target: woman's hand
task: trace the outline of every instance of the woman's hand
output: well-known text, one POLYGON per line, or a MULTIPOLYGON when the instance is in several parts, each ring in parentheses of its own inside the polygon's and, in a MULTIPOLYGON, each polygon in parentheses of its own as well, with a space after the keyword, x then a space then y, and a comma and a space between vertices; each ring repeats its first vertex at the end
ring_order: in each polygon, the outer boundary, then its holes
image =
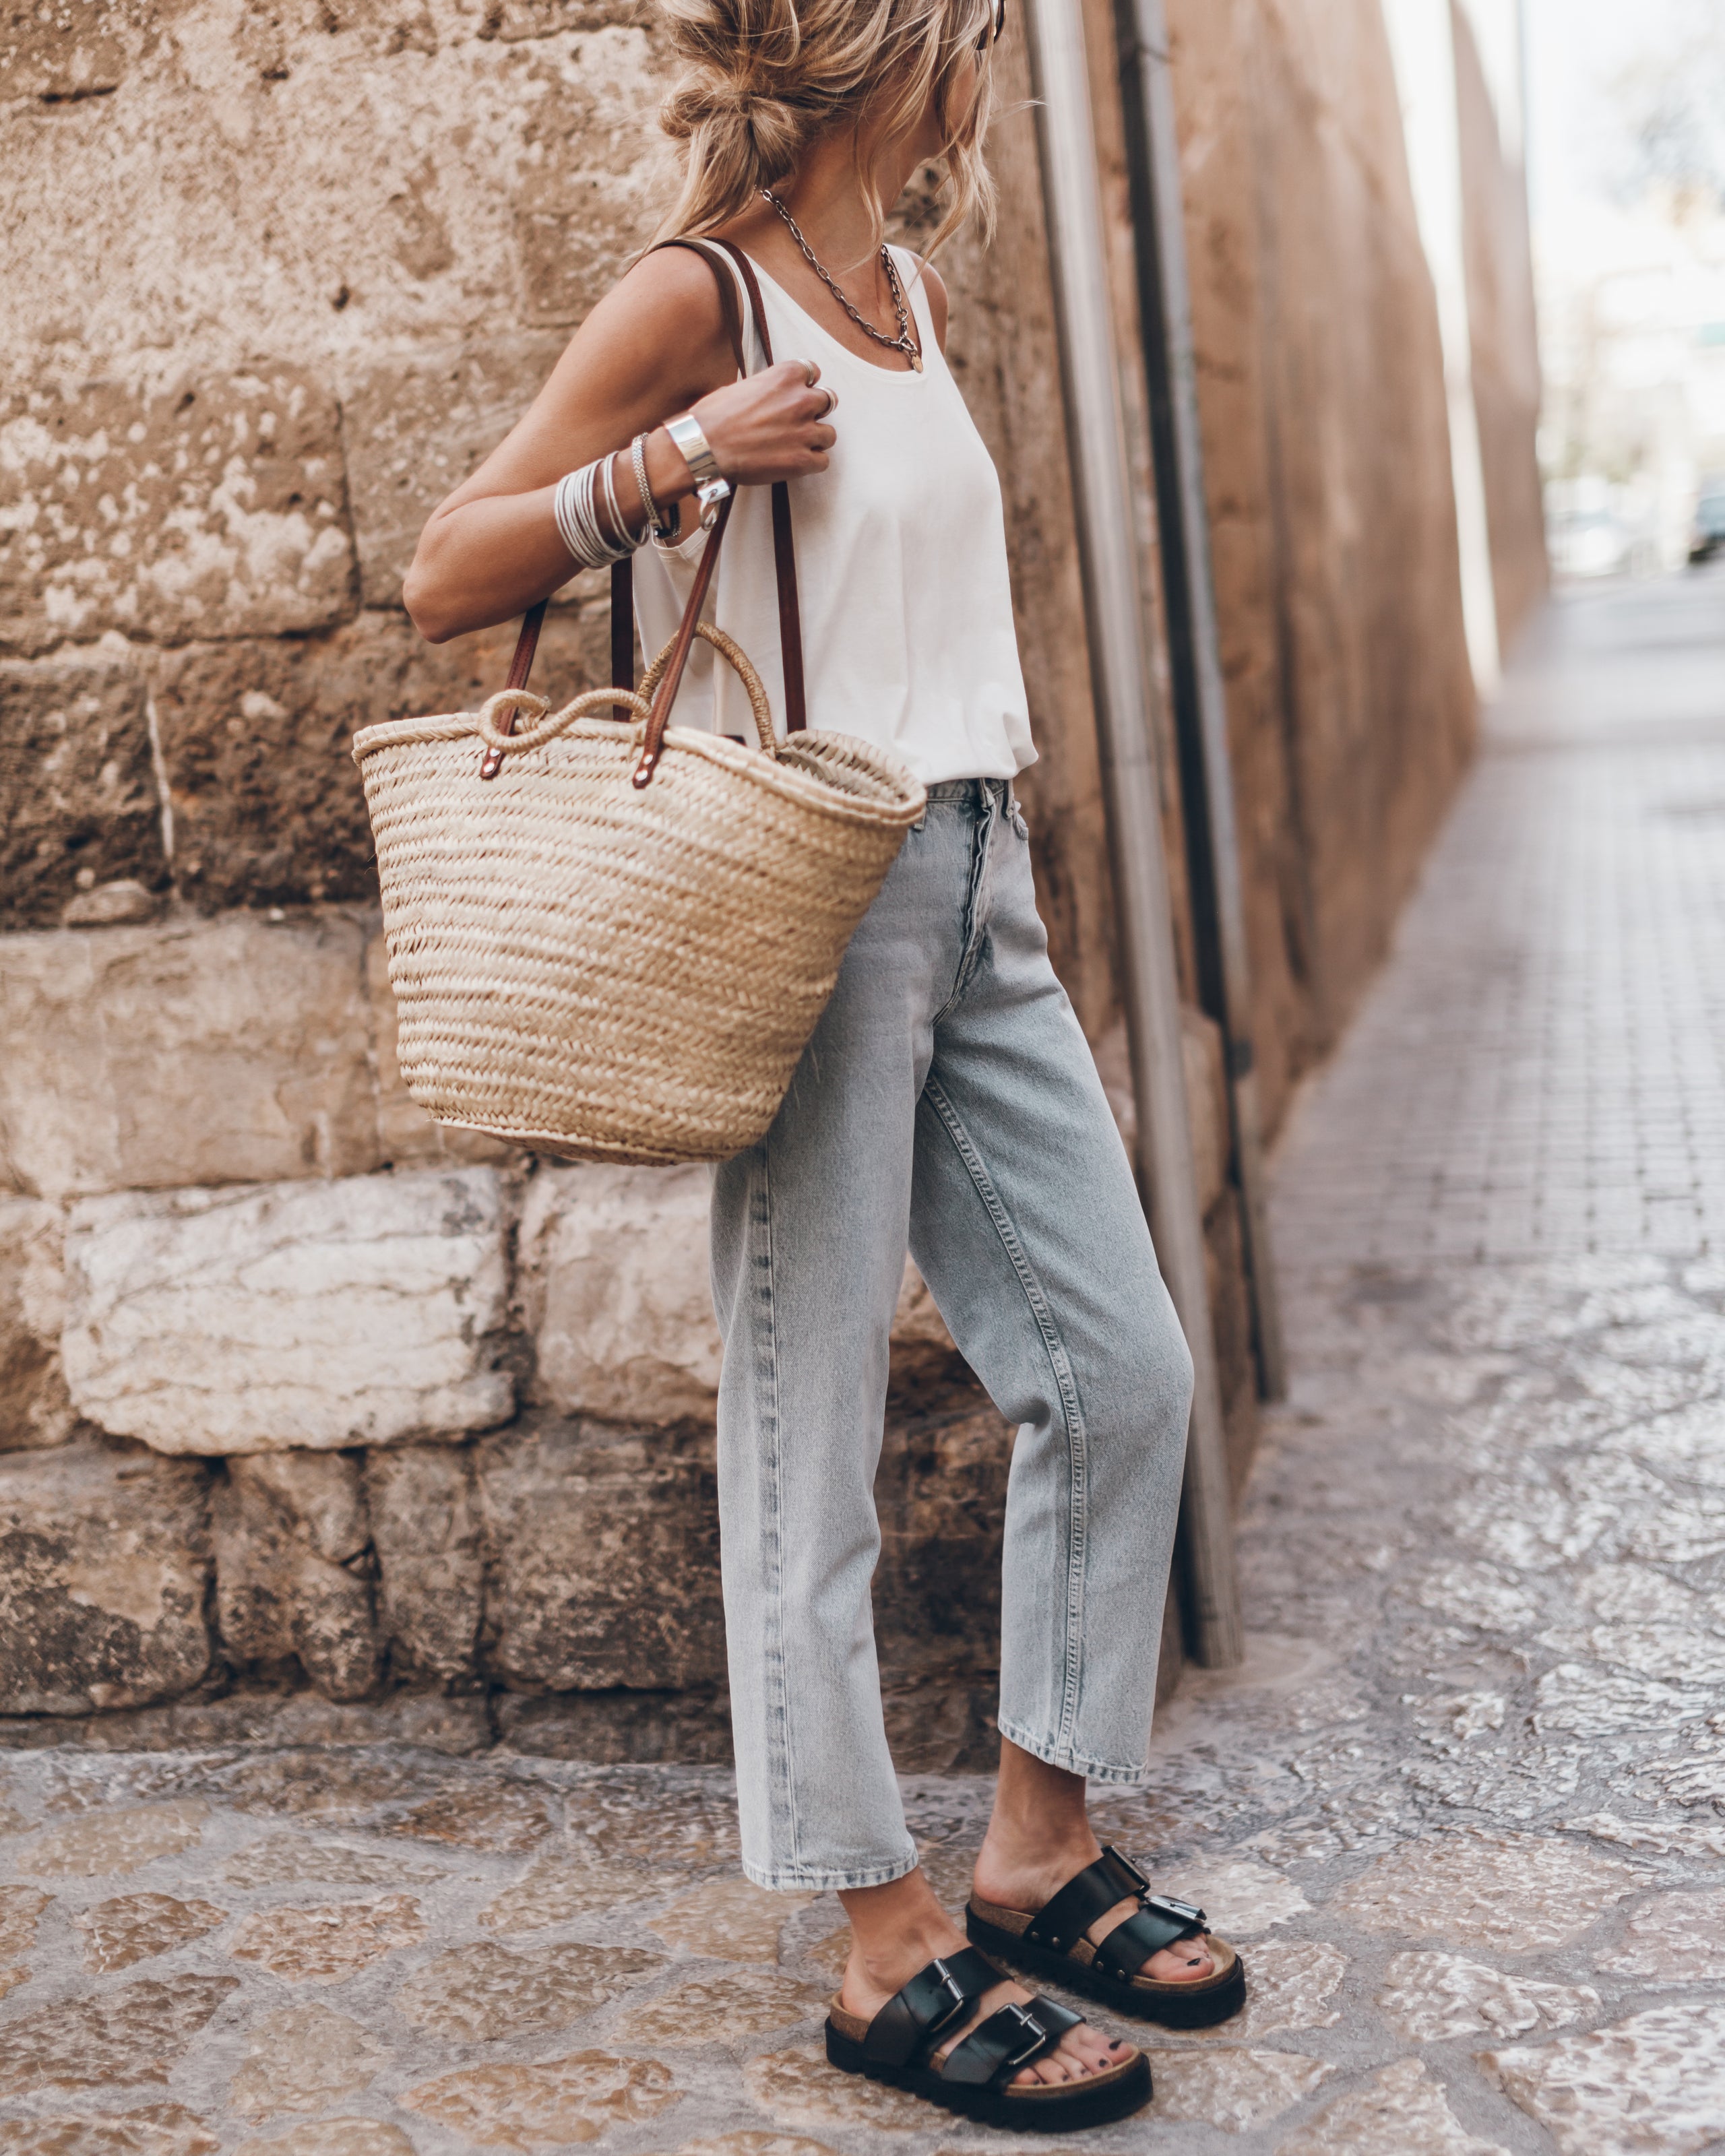
MULTIPOLYGON (((837 399, 819 383, 819 369, 814 363, 791 359, 711 393, 691 407, 723 475, 738 485, 765 484, 826 470, 837 433, 827 418, 837 399)), ((693 489, 691 477, 681 491, 693 489)))

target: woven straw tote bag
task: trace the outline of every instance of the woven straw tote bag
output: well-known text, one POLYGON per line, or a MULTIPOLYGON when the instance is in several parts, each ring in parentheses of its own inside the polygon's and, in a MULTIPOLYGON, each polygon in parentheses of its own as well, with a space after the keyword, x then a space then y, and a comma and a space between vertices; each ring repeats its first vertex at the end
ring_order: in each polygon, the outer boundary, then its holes
MULTIPOLYGON (((354 742, 377 846, 390 978, 399 1010, 398 1060, 412 1096, 436 1119, 567 1159, 659 1163, 729 1158, 765 1134, 829 995, 848 942, 924 806, 923 791, 891 757, 859 740, 806 729, 788 493, 779 485, 773 505, 788 729, 781 744, 756 670, 727 634, 700 619, 732 504, 720 509, 678 634, 635 689, 628 564, 613 583, 614 687, 583 692, 556 712, 526 687, 544 606, 527 615, 506 685, 477 712, 396 720, 362 729, 354 742), (753 711, 758 747, 668 723, 671 703, 697 635, 737 669, 753 711)), ((740 371, 747 371, 736 291, 729 273, 701 248, 718 280, 740 371)), ((736 254, 764 354, 772 358, 752 268, 736 254)))

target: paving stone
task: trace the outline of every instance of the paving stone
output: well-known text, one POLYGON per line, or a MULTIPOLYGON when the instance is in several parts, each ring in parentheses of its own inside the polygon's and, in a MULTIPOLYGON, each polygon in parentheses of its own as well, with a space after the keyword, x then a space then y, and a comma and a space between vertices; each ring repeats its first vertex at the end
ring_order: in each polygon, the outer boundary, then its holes
POLYGON ((1595 1957, 1595 1967, 1615 1973, 1662 1983, 1709 1981, 1725 1977, 1725 1887, 1709 1889, 1665 1892, 1629 1916, 1621 1943, 1595 1957))
POLYGON ((1593 1989, 1542 1983, 1519 1974, 1507 1974, 1456 1955, 1409 1952, 1392 1958, 1378 1996, 1378 2006, 1404 2034, 1420 2043, 1491 2034, 1510 2037, 1538 2028, 1550 2028, 1598 2011, 1600 1996, 1593 1989))
POLYGON ((697 2138, 682 2143, 674 2156, 837 2156, 826 2144, 806 2137, 742 2130, 716 2136, 697 2138))
POLYGON ((650 1928, 670 1944, 688 1953, 745 1963, 776 1963, 779 1958, 781 1934, 787 1920, 814 1901, 814 1894, 767 1890, 741 1876, 710 1881, 679 1897, 668 1910, 651 1919, 650 1928))
POLYGON ((431 1961, 407 1980, 396 1993, 395 2005, 404 2018, 430 2034, 459 2042, 491 2041, 530 2030, 567 2027, 608 2000, 634 1987, 664 1966, 663 1957, 636 1949, 570 1943, 520 1952, 489 1942, 460 1947, 431 1961))
POLYGON ((391 1832, 501 1854, 521 1854, 530 1851, 553 1830, 553 1820, 543 1794, 517 1784, 456 1790, 416 1806, 389 1825, 391 1832))
POLYGON ((476 2142, 525 2151, 597 2139, 610 2125, 652 2118, 680 2099, 670 2071, 659 2061, 591 2050, 532 2064, 500 2064, 449 2073, 409 2089, 399 2100, 401 2105, 476 2142))
POLYGON ((715 1789, 699 1778, 679 1776, 655 1788, 652 1804, 641 1805, 641 1779, 625 1771, 614 1778, 600 1777, 583 1787, 581 1824, 584 1832, 608 1857, 656 1866, 673 1866, 693 1872, 737 1865, 741 1858, 734 1796, 728 1789, 715 1789))
POLYGON ((491 1425, 511 1412, 512 1381, 492 1365, 488 1337, 501 1323, 506 1289, 501 1190, 495 1171, 479 1168, 300 1183, 84 1199, 73 1206, 68 1235, 69 1318, 63 1348, 69 1388, 80 1410, 107 1429, 174 1454, 329 1449, 491 1425))
MULTIPOLYGON (((38 1920, 52 1903, 53 1897, 37 1889, 17 1885, 0 1885, 0 1965, 24 1961, 34 1950, 38 1920)), ((16 1981, 25 1980, 23 1974, 18 1974, 16 1981)))
POLYGON ((1661 2006, 1588 2034, 1556 2039, 1548 2044, 1480 2054, 1484 2071, 1548 2132, 1564 2156, 1687 2156, 1717 2142, 1725 2115, 1725 2021, 1716 2004, 1661 2006))
POLYGON ((414 2156, 413 2143, 400 2128, 384 2122, 357 2117, 322 2120, 295 2126, 285 2133, 241 2143, 235 2156, 414 2156))
POLYGON ((825 2015, 828 1994, 763 1969, 745 1968, 714 1978, 693 1978, 625 2013, 614 2025, 619 2040, 677 2049, 712 2044, 732 2046, 825 2015))
POLYGON ((50 2118, 8 2121, 2 2129, 8 2156, 217 2156, 221 2143, 202 2118, 177 2104, 144 2105, 120 2114, 59 2113, 50 2118))
POLYGON ((684 1874, 649 1871, 603 1856, 590 1845, 565 1842, 539 1856, 521 1878, 495 1897, 480 1913, 479 1922, 488 1928, 509 1933, 558 1927, 576 1917, 662 1897, 667 1891, 686 1883, 684 1874))
POLYGON ((1435 1936, 1503 1953, 1523 1953, 1554 1947, 1581 1935, 1640 1881, 1630 1867, 1562 1840, 1531 1835, 1438 1835, 1403 1845, 1332 1896, 1327 1907, 1372 1930, 1435 1936))
POLYGON ((710 1442, 667 1431, 640 1431, 586 1420, 522 1424, 475 1446, 476 1483, 493 1559, 487 1609, 489 1668, 512 1687, 530 1691, 681 1687, 722 1677, 724 1669, 716 1495, 710 1442))
POLYGON ((208 1671, 213 1647, 205 1609, 209 1581, 208 1473, 199 1463, 161 1460, 148 1455, 79 1443, 45 1450, 0 1453, 0 1713, 68 1715, 151 1705, 190 1691, 208 1671))
POLYGON ((367 1453, 364 1469, 367 1507, 377 1560, 380 1622, 391 1643, 392 1667, 445 1679, 476 1676, 484 1599, 483 1531, 467 1451, 436 1444, 376 1449, 367 1453))
POLYGON ((295 1450, 232 1458, 212 1500, 219 1633, 228 1661, 236 1666, 295 1661, 319 1690, 335 1700, 361 1699, 374 1689, 382 1673, 386 1640, 377 1617, 369 1558, 371 1529, 362 1468, 352 1455, 295 1450))
POLYGON ((0 1452, 58 1446, 71 1435, 76 1422, 59 1363, 59 1341, 64 1321, 64 1287, 61 1255, 63 1219, 58 1208, 33 1200, 0 1196, 0 1452))
POLYGON ((1158 1875, 1158 1889, 1204 1907, 1211 1929, 1232 1941, 1257 1938, 1266 1931, 1307 1911, 1311 1906, 1294 1882, 1270 1866, 1243 1859, 1224 1859, 1170 1866, 1158 1875))
POLYGON ((1188 2032, 1195 2040, 1212 2045, 1251 2042, 1266 2035, 1288 2030, 1332 2027, 1341 2020, 1340 2010, 1329 2003, 1347 1971, 1347 1957, 1332 1946, 1317 1940, 1272 1941, 1255 1943, 1246 1958, 1248 1992, 1245 2010, 1212 2029, 1188 2032))
POLYGON ((1229 2133, 1244 2133, 1278 2115, 1311 2094, 1334 2069, 1326 2062, 1288 2051, 1241 2049, 1193 2050, 1148 2049, 1154 2087, 1154 2118, 1173 2123, 1206 2123, 1229 2133))
POLYGON ((206 922, 178 916, 152 924, 19 935, 0 942, 0 1016, 8 1049, 0 1069, 0 1159, 19 1186, 45 1197, 362 1173, 382 1161, 371 1061, 372 1024, 365 987, 365 923, 332 911, 275 921, 244 911, 206 922))
POLYGON ((161 1857, 174 1855, 199 1845, 210 1807, 201 1799, 182 1799, 167 1803, 99 1810, 45 1832, 17 1855, 14 1861, 28 1876, 98 1877, 130 1871, 161 1857))
POLYGON ((346 1903, 307 1907, 286 1907, 251 1914, 239 1926, 228 1950, 233 1958, 257 1962, 288 1983, 340 1982, 398 1948, 419 1943, 427 1934, 418 1902, 409 1896, 396 1895, 370 1903, 346 1903))
POLYGON ((365 1848, 310 1840, 293 1832, 264 1835, 222 1865, 218 1876, 225 1884, 241 1889, 300 1884, 423 1886, 437 1881, 444 1875, 434 1866, 414 1863, 388 1846, 365 1848))
POLYGON ((231 1993, 239 1989, 235 1978, 183 1974, 164 1979, 140 1979, 93 1996, 64 2002, 10 2020, 0 2057, 0 2097, 49 2090, 103 2089, 116 2084, 167 2082, 170 2071, 231 1993))
POLYGON ((111 1898, 77 1913, 71 1921, 85 1935, 85 1968, 94 1974, 106 1974, 170 1951, 225 1922, 228 1912, 202 1901, 184 1901, 161 1893, 140 1893, 111 1898))
POLYGON ((111 381, 68 391, 44 386, 18 393, 0 408, 13 537, 0 569, 0 633, 16 648, 32 651, 113 627, 169 642, 195 635, 280 634, 316 628, 352 613, 356 596, 336 408, 327 391, 301 369, 280 362, 142 393, 111 381))
POLYGON ((359 2022, 318 2005, 295 2005, 267 2010, 253 2019, 247 2031, 244 2059, 233 2079, 229 2100, 232 2109, 244 2118, 265 2119, 280 2113, 320 2111, 367 2087, 388 2055, 359 2022))
POLYGON ((1479 2139, 1466 2132, 1450 2109, 1442 2088, 1417 2058, 1397 2061, 1324 2108, 1307 2127, 1298 2129, 1279 2143, 1281 2156, 1329 2156, 1343 2148, 1353 2156, 1506 2156, 1500 2145, 1479 2139))
POLYGON ((53 927, 86 886, 129 878, 155 893, 168 880, 161 806, 152 766, 145 680, 128 654, 89 649, 39 661, 0 661, 0 930, 53 927))
POLYGON ((780 2125, 793 2128, 903 2131, 927 2130, 932 2118, 927 2103, 903 2091, 840 2072, 828 2063, 821 2044, 804 2044, 754 2056, 743 2067, 743 2081, 751 2100, 780 2125))

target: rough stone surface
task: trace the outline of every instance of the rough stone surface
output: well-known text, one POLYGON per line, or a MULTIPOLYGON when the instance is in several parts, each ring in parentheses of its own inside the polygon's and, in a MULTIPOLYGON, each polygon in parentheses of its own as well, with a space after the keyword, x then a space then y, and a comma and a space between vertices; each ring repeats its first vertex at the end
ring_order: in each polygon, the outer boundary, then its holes
POLYGON ((927 2113, 918 2099, 885 2084, 842 2075, 829 2065, 820 2045, 805 2044, 755 2056, 744 2068, 744 2083, 753 2103, 781 2126, 826 2132, 846 2127, 867 2131, 914 2129, 927 2125, 927 2113))
POLYGON ((578 1421, 525 1427, 481 1440, 475 1450, 479 1498, 494 1555, 495 1597, 488 1602, 489 1666, 510 1684, 524 1689, 684 1686, 720 1676, 723 1665, 715 1498, 709 1443, 578 1421))
POLYGON ((1599 2009, 1599 1994, 1591 1989, 1539 1983, 1449 1954, 1420 1953, 1398 1955, 1388 1964, 1378 2006, 1402 2032, 1419 2042, 1440 2041, 1457 2037, 1486 2035, 1512 2036, 1588 2016, 1599 2009))
POLYGON ((233 2078, 229 2102, 241 2118, 266 2118, 280 2113, 315 2112, 357 2093, 370 2083, 387 2054, 357 2021, 317 2004, 277 2007, 259 2015, 250 2026, 244 2060, 233 2078))
POLYGON ((395 2009, 413 2025, 432 2035, 464 2044, 491 2041, 530 2030, 567 2028, 620 1993, 629 1990, 663 1966, 663 1957, 629 1948, 605 1948, 570 1943, 523 1951, 483 1942, 443 1954, 418 1971, 396 1993, 395 2009))
POLYGON ((186 1692, 204 1676, 212 1658, 205 1602, 210 1572, 207 1471, 197 1464, 162 1461, 149 1455, 69 1444, 50 1450, 0 1453, 0 1712, 13 1714, 69 1714, 144 1706, 186 1692))
POLYGON ((59 1365, 59 1341, 64 1321, 63 1224, 59 1209, 32 1201, 0 1197, 0 1453, 60 1445, 72 1432, 75 1420, 59 1365))
POLYGON ((15 1185, 44 1196, 355 1173, 376 1167, 380 1158, 364 979, 364 928, 359 921, 333 912, 276 922, 239 913, 208 924, 187 921, 0 938, 0 1015, 8 1048, 0 1070, 0 1169, 15 1185))
POLYGON ((712 1881, 674 1902, 667 1912, 652 1920, 651 1929, 670 1944, 691 1953, 728 1960, 773 1962, 778 1958, 780 1937, 787 1917, 814 1899, 809 1894, 762 1888, 743 1877, 712 1881))
POLYGON ((670 2070, 656 2061, 589 2050, 534 2064, 486 2066, 449 2074, 408 2091, 401 2100, 405 2107, 473 2140, 523 2150, 596 2140, 608 2126, 654 2117, 677 2100, 670 2070))
POLYGON ((145 2104, 117 2114, 62 2112, 50 2118, 9 2122, 5 2142, 9 2156, 217 2156, 221 2143, 198 2117, 177 2103, 145 2104))
POLYGON ((23 2015, 7 2023, 4 2051, 0 2053, 0 2097, 17 2097, 45 2090, 88 2090, 127 2083, 165 2084, 172 2067, 239 1984, 232 1977, 185 1974, 164 1979, 137 1979, 94 1998, 23 2015))
POLYGON ((414 2156, 413 2144, 399 2128, 372 2119, 356 2117, 321 2120, 290 2128, 285 2133, 248 2140, 240 2144, 235 2156, 414 2156))
POLYGON ((166 1894, 139 1893, 115 1897, 78 1913, 72 1921, 85 1936, 85 1968, 93 1974, 106 1974, 171 1951, 224 1923, 228 1912, 204 1901, 182 1901, 166 1894))
POLYGON ((491 1365, 488 1335, 501 1322, 505 1291, 501 1189, 494 1171, 475 1168, 258 1188, 84 1199, 72 1208, 68 1238, 69 1317, 63 1349, 69 1390, 81 1411, 108 1429, 170 1452, 247 1452, 384 1442, 425 1432, 484 1428, 509 1414, 512 1382, 491 1365))
POLYGON ((670 1888, 685 1883, 681 1874, 649 1871, 603 1857, 590 1845, 577 1840, 557 1847, 537 1858, 529 1871, 485 1907, 478 1921, 486 1928, 507 1933, 534 1931, 564 1925, 572 1919, 660 1897, 670 1888))
POLYGON ((365 1458, 365 1491, 378 1572, 379 1622, 389 1639, 394 1666, 448 1680, 475 1675, 484 1602, 484 1545, 470 1460, 466 1451, 445 1445, 419 1445, 372 1450, 365 1458))
POLYGON ((410 1896, 397 1895, 369 1903, 350 1902, 307 1907, 285 1907, 253 1914, 239 1928, 228 1950, 235 1958, 258 1963, 288 1983, 340 1983, 400 1947, 418 1943, 426 1935, 418 1903, 410 1896))
POLYGON ((0 661, 0 930, 53 926, 66 906, 90 886, 129 877, 154 892, 168 880, 161 808, 152 765, 144 680, 125 653, 98 649, 69 652, 44 661, 0 661))
POLYGON ((234 1458, 213 1496, 218 1626, 223 1649, 234 1664, 277 1664, 294 1659, 320 1690, 337 1701, 364 1697, 381 1675, 384 1646, 374 1607, 370 1527, 361 1465, 352 1455, 292 1451, 234 1458))
POLYGON ((1171 2123, 1206 2124, 1233 2134, 1247 2132, 1274 2118, 1312 2092, 1333 2070, 1327 2062, 1286 2051, 1240 2049, 1165 2050, 1150 2047, 1156 2118, 1171 2123))
POLYGON ((1420 2061, 1409 2057, 1375 2074, 1369 2082, 1327 2106, 1311 2123, 1279 2143, 1283 2156, 1328 2156, 1344 2148, 1353 2156, 1506 2156, 1500 2144, 1484 2141, 1466 2132, 1450 2109, 1441 2087, 1420 2061))
POLYGON ((1563 2156, 1687 2156, 1716 2143, 1725 2114, 1725 2019, 1716 2001, 1658 2006, 1591 2033, 1556 2039, 1546 2045, 1483 2054, 1481 2062, 1486 2072, 1549 2133, 1563 2156))
POLYGON ((141 393, 115 381, 68 390, 46 386, 18 393, 0 407, 0 641, 27 652, 116 628, 167 641, 201 634, 280 634, 321 627, 352 610, 355 580, 336 405, 326 388, 304 370, 280 363, 141 393))
POLYGON ((16 1862, 28 1876, 98 1878, 130 1871, 157 1860, 197 1847, 202 1840, 209 1808, 201 1799, 187 1799, 159 1804, 105 1808, 45 1832, 20 1853, 16 1862))
POLYGON ((728 2046, 824 2018, 830 1994, 768 1970, 752 1969, 713 1978, 692 1978, 627 2011, 614 2025, 621 2041, 682 2048, 716 2043, 728 2046))
POLYGON ((1514 1954, 1563 1944, 1592 1928, 1603 1910, 1639 1883, 1630 1867, 1579 1846, 1532 1835, 1436 1835, 1407 1845, 1380 1861, 1337 1897, 1337 1905, 1368 1930, 1466 1940, 1514 1954))
POLYGON ((1725 1887, 1663 1895, 1629 1917, 1621 1944, 1596 1958, 1599 1969, 1661 1983, 1717 1981, 1725 1978, 1725 1887))

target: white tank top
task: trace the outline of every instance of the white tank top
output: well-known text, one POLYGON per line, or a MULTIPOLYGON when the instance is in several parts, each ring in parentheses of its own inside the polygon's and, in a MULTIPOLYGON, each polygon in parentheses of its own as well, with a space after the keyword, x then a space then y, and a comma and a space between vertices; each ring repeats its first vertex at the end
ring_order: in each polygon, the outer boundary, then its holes
MULTIPOLYGON (((893 753, 923 785, 969 777, 1009 778, 1035 760, 1011 603, 999 478, 938 346, 923 287, 910 256, 894 250, 924 352, 924 371, 876 367, 848 351, 756 264, 775 358, 811 358, 839 398, 829 470, 790 482, 809 727, 858 737, 893 753)), ((782 736, 784 706, 768 486, 739 488, 705 614, 737 639, 761 673, 782 736)), ((655 654, 675 633, 706 536, 699 532, 677 547, 645 547, 635 557, 636 608, 644 651, 655 654)), ((731 668, 697 641, 672 714, 672 723, 754 738, 746 697, 731 668)), ((751 367, 762 363, 750 321, 751 367)))

